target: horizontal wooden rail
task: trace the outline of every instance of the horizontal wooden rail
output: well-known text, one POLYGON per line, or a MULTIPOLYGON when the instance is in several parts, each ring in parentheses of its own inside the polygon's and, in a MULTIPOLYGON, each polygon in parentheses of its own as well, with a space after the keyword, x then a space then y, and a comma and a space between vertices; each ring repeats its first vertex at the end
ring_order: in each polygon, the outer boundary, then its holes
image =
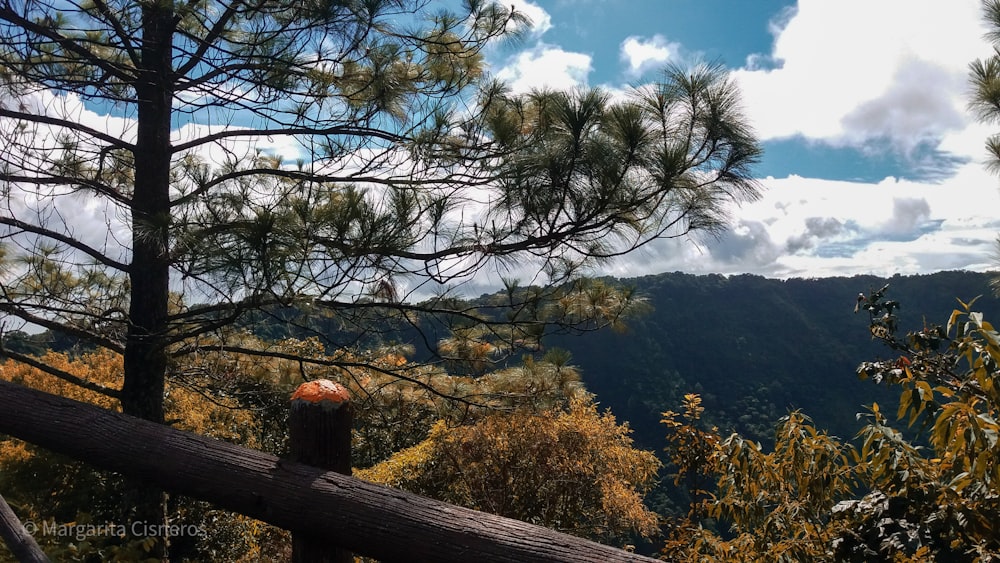
POLYGON ((656 561, 648 558, 546 528, 453 505, 275 457, 265 453, 150 422, 0 380, 0 432, 99 467, 144 480, 151 485, 213 503, 220 508, 237 512, 291 531, 324 538, 352 552, 386 561, 485 562, 579 562, 656 561))

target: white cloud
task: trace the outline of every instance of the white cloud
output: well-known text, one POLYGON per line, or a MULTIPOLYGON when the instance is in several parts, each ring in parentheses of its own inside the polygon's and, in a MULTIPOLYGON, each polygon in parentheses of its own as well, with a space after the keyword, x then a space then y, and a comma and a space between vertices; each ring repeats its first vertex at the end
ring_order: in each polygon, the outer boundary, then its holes
POLYGON ((552 27, 551 15, 542 8, 536 4, 527 0, 508 0, 508 3, 513 7, 516 12, 526 15, 531 21, 531 25, 530 34, 537 37, 543 34, 552 27))
POLYGON ((764 266, 772 263, 781 255, 782 248, 773 241, 766 225, 762 222, 740 219, 729 230, 720 237, 719 241, 709 247, 710 254, 716 260, 729 264, 745 264, 750 263, 764 266))
POLYGON ((844 233, 847 228, 844 222, 834 217, 813 216, 805 218, 804 223, 805 230, 800 234, 791 236, 787 239, 785 248, 788 253, 807 253, 813 249, 819 244, 833 240, 844 233))
POLYGON ((564 90, 587 85, 587 78, 592 69, 592 60, 589 55, 565 51, 560 48, 541 44, 529 50, 520 52, 497 72, 497 77, 506 82, 514 93, 523 93, 535 88, 548 88, 558 90, 564 90))
MULTIPOLYGON (((116 260, 124 260, 128 252, 123 242, 130 239, 127 224, 130 218, 120 204, 94 197, 91 191, 72 186, 25 182, 4 183, 4 195, 0 208, 0 215, 20 220, 74 238, 116 260)), ((69 154, 68 144, 74 145, 73 155, 94 164, 104 161, 98 147, 105 145, 89 134, 47 123, 24 123, 8 118, 0 118, 0 138, 6 143, 0 163, 10 171, 30 177, 45 178, 50 174, 54 165, 69 154)), ((0 107, 71 121, 96 132, 98 138, 106 136, 130 142, 135 139, 135 121, 126 118, 103 115, 86 108, 82 100, 76 94, 58 95, 41 88, 33 92, 0 99, 0 107)), ((0 230, 6 244, 30 250, 40 238, 5 225, 0 230)))
POLYGON ((968 118, 955 94, 964 88, 964 76, 919 59, 901 63, 892 82, 882 96, 862 102, 840 120, 847 140, 861 143, 869 139, 890 138, 905 152, 909 153, 923 141, 934 141, 947 131, 960 130, 966 125, 968 118))
POLYGON ((800 0, 796 11, 784 13, 774 26, 775 40, 772 53, 762 58, 777 62, 773 68, 761 68, 760 57, 751 57, 747 68, 735 72, 757 131, 765 139, 799 136, 839 144, 859 144, 888 138, 897 150, 906 152, 922 139, 960 130, 969 122, 965 115, 966 69, 969 62, 990 52, 982 37, 980 2, 976 0, 883 0, 875 3, 861 0, 800 0))
POLYGON ((921 227, 928 222, 931 212, 930 206, 926 198, 902 197, 893 197, 892 204, 892 212, 890 216, 882 225, 881 232, 889 235, 902 236, 918 232, 921 227))
POLYGON ((959 269, 979 271, 996 268, 992 260, 1000 220, 995 213, 1000 207, 998 181, 975 162, 961 166, 954 176, 939 183, 919 182, 889 178, 875 184, 794 177, 764 179, 765 191, 761 200, 733 210, 730 230, 717 240, 696 237, 659 241, 609 266, 601 272, 626 277, 672 271, 732 274, 749 272, 772 277, 817 277, 868 273, 887 276, 959 269))
POLYGON ((620 59, 627 65, 626 74, 632 78, 636 78, 648 71, 661 67, 669 61, 677 57, 680 47, 679 43, 669 42, 662 35, 658 34, 647 40, 636 36, 630 36, 623 41, 620 48, 620 59))

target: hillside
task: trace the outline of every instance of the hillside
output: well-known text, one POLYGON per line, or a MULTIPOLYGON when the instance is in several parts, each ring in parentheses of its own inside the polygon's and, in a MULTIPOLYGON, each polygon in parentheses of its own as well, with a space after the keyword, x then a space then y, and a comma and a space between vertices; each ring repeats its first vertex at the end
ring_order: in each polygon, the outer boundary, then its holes
MULTIPOLYGON (((901 331, 919 328, 925 322, 944 324, 959 299, 967 301, 981 295, 975 306, 989 319, 1000 319, 1000 303, 990 292, 987 273, 942 272, 929 275, 879 278, 873 276, 778 280, 749 275, 731 276, 670 273, 616 281, 634 288, 649 301, 650 312, 629 320, 625 332, 605 330, 579 335, 549 335, 542 341, 546 349, 561 348, 569 351, 589 390, 620 419, 630 421, 638 445, 658 452, 663 445, 663 432, 659 420, 661 411, 677 408, 684 393, 696 392, 703 396, 707 417, 724 431, 734 430, 768 443, 775 421, 792 409, 802 409, 820 427, 847 439, 860 427, 855 415, 871 402, 894 403, 896 394, 869 381, 860 381, 854 372, 860 362, 889 357, 892 352, 868 335, 866 314, 853 314, 856 296, 890 283, 889 296, 903 305, 897 314, 901 331)), ((449 334, 446 326, 424 321, 419 333, 411 323, 383 319, 360 331, 339 325, 335 317, 311 316, 303 320, 297 312, 287 310, 247 316, 243 324, 259 336, 273 340, 322 334, 326 341, 352 347, 375 347, 389 342, 413 345, 417 361, 434 357, 427 345, 449 334)), ((50 333, 29 336, 17 331, 3 335, 6 349, 38 354, 47 350, 80 350, 74 339, 50 333)))
POLYGON ((924 322, 945 324, 958 299, 967 300, 984 295, 976 304, 989 320, 998 318, 998 301, 991 296, 986 273, 944 272, 930 275, 894 277, 888 280, 871 276, 840 278, 775 280, 754 276, 697 276, 675 273, 624 280, 648 298, 653 311, 630 321, 626 333, 604 331, 578 336, 552 336, 544 344, 569 349, 589 389, 620 418, 631 421, 638 444, 658 451, 663 445, 660 412, 678 407, 682 394, 694 391, 703 395, 708 416, 724 430, 733 429, 767 442, 775 421, 790 409, 802 409, 818 426, 844 438, 851 438, 860 426, 855 417, 870 402, 894 403, 894 392, 857 378, 855 371, 860 362, 891 356, 891 351, 869 337, 866 314, 853 314, 857 294, 890 283, 889 297, 902 303, 898 314, 901 331, 920 328, 924 322))

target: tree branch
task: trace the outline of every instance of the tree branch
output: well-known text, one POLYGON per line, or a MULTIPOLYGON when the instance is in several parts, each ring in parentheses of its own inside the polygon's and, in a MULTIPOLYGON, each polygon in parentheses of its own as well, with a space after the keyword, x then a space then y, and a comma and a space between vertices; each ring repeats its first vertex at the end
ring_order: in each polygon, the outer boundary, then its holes
POLYGON ((0 224, 7 225, 11 227, 42 236, 62 243, 89 256, 104 265, 125 273, 129 272, 129 266, 108 257, 99 251, 85 244, 74 238, 39 226, 24 222, 11 217, 0 216, 0 224))
POLYGON ((111 350, 120 354, 124 354, 124 345, 102 336, 74 326, 70 324, 52 320, 31 313, 21 306, 9 301, 0 301, 0 312, 5 312, 30 323, 55 332, 60 332, 72 337, 76 337, 91 343, 111 350))
POLYGON ((0 3, 0 20, 6 21, 29 32, 34 33, 51 40, 64 49, 81 57, 89 64, 99 68, 123 82, 130 82, 134 77, 123 71, 120 67, 108 63, 107 59, 101 57, 80 46, 74 38, 66 37, 47 27, 38 24, 23 17, 10 8, 10 2, 0 3))
POLYGON ((205 36, 198 39, 198 48, 189 58, 187 62, 178 66, 174 71, 177 76, 185 76, 199 64, 201 63, 206 52, 213 46, 215 42, 224 32, 228 24, 237 13, 239 7, 244 4, 240 1, 233 0, 226 6, 226 10, 221 14, 213 26, 205 36))
POLYGON ((392 142, 401 142, 407 139, 402 136, 378 129, 363 127, 340 125, 342 126, 316 127, 293 126, 276 129, 232 129, 206 135, 192 141, 175 145, 171 148, 174 154, 206 144, 233 137, 263 137, 303 135, 320 136, 348 135, 362 137, 376 138, 392 142))
POLYGON ((0 340, 0 358, 8 358, 12 360, 29 366, 67 382, 82 388, 116 400, 120 399, 121 394, 119 390, 111 388, 89 381, 67 372, 53 367, 33 357, 8 350, 2 344, 0 340))
POLYGON ((4 540, 12 555, 21 563, 50 563, 49 559, 41 549, 30 533, 20 521, 4 498, 0 495, 0 535, 4 540))
POLYGON ((134 151, 135 146, 117 137, 107 134, 70 120, 42 115, 11 110, 0 106, 0 117, 5 117, 13 119, 56 126, 67 129, 86 134, 96 139, 103 141, 116 148, 134 151))
POLYGON ((0 172, 0 180, 12 183, 22 183, 40 185, 70 186, 75 185, 92 190, 97 193, 104 196, 117 203, 127 206, 131 206, 131 200, 110 187, 99 182, 81 177, 59 176, 32 176, 11 174, 0 172))
POLYGON ((443 399, 457 402, 473 407, 481 407, 488 408, 489 405, 474 402, 465 397, 454 396, 440 391, 427 383, 405 375, 397 371, 383 369, 368 363, 333 360, 318 358, 309 358, 290 353, 259 350, 239 346, 219 345, 199 345, 182 348, 172 353, 175 358, 198 352, 230 352, 253 356, 287 360, 313 365, 329 367, 369 369, 388 376, 411 383, 443 399))
POLYGON ((126 51, 132 63, 136 68, 141 64, 141 57, 131 44, 131 37, 127 34, 116 14, 112 11, 104 0, 92 0, 100 12, 111 26, 120 40, 122 46, 126 51))

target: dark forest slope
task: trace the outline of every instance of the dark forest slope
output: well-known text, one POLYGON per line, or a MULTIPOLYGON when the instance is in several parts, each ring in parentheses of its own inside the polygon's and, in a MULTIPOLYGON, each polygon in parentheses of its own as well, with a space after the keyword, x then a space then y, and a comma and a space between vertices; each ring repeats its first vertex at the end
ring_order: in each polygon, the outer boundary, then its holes
POLYGON ((891 356, 891 351, 869 337, 867 315, 852 313, 857 295, 890 283, 889 298, 900 301, 899 321, 902 331, 920 328, 924 322, 945 324, 959 297, 965 301, 983 294, 975 306, 990 319, 998 319, 998 302, 987 287, 989 275, 963 272, 944 272, 920 276, 897 276, 888 280, 872 277, 775 280, 754 276, 697 276, 675 273, 625 280, 648 298, 654 311, 630 322, 626 333, 600 332, 577 336, 550 337, 545 344, 569 349, 590 390, 620 418, 631 421, 639 445, 657 450, 663 446, 660 411, 678 408, 681 395, 694 391, 703 395, 708 415, 725 430, 734 429, 766 441, 777 418, 797 407, 813 418, 817 425, 847 439, 861 426, 854 416, 872 402, 894 403, 894 393, 869 381, 859 381, 854 371, 860 362, 891 356))

